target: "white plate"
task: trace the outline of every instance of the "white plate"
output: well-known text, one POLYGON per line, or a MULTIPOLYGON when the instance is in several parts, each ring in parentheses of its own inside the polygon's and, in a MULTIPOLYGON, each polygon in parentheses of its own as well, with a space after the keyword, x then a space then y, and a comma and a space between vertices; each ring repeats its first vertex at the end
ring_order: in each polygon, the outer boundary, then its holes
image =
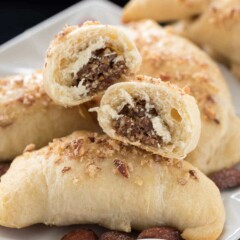
MULTIPOLYGON (((98 0, 99 1, 89 0, 77 4, 71 7, 49 19, 41 23, 6 43, 0 46, 0 76, 17 73, 24 73, 36 68, 42 68, 45 52, 50 41, 57 32, 62 29, 65 24, 79 24, 87 20, 98 20, 103 23, 114 24, 120 24, 121 8, 109 2, 98 0)), ((77 226, 63 227, 49 227, 41 225, 34 226, 19 230, 0 227, 0 240, 24 240, 28 239, 33 240, 60 240, 65 233, 73 229, 77 229, 77 226)), ((227 216, 224 231, 220 239, 221 240, 236 240, 240 238, 240 189, 222 192, 222 194, 227 216)), ((230 72, 225 67, 221 66, 221 68, 229 84, 229 86, 233 96, 234 105, 239 116, 240 114, 240 85, 230 72)), ((100 227, 94 226, 94 229, 98 232, 104 231, 100 227)))

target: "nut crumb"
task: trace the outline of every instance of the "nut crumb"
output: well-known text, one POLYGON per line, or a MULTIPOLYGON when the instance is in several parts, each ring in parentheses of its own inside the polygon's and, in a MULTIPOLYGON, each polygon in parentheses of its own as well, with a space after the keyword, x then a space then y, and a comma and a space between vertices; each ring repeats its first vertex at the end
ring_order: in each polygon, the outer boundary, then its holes
POLYGON ((91 143, 94 143, 95 141, 95 137, 93 136, 89 136, 88 138, 91 143))
POLYGON ((86 172, 89 176, 90 177, 92 178, 95 177, 99 170, 100 172, 101 168, 97 167, 94 163, 90 163, 88 164, 87 164, 86 168, 86 172))
POLYGON ((13 118, 10 117, 10 116, 3 114, 5 115, 0 115, 0 128, 5 128, 13 124, 14 121, 13 118))
POLYGON ((189 170, 190 177, 191 177, 197 180, 198 178, 197 172, 194 170, 189 170))
POLYGON ((70 168, 72 167, 65 167, 62 169, 62 173, 64 173, 72 169, 70 168))
POLYGON ((150 159, 143 159, 145 160, 141 160, 140 164, 142 165, 140 166, 146 166, 151 167, 152 165, 152 163, 150 159))
POLYGON ((191 88, 189 86, 185 86, 183 89, 183 91, 187 94, 191 95, 192 93, 191 92, 191 88))
POLYGON ((83 141, 84 143, 83 139, 77 139, 73 141, 73 144, 74 152, 73 152, 75 156, 82 156, 84 153, 85 152, 83 146, 83 141))
POLYGON ((114 164, 116 168, 121 174, 123 176, 126 178, 130 177, 129 176, 129 173, 127 164, 121 160, 117 159, 115 159, 114 162, 114 164))
POLYGON ((23 153, 28 152, 34 151, 36 148, 35 144, 30 144, 26 146, 23 152, 23 153))
POLYGON ((179 178, 178 181, 181 185, 186 185, 188 180, 187 179, 183 177, 184 178, 179 178))
POLYGON ((134 171, 133 166, 133 164, 132 163, 128 163, 128 168, 130 172, 133 172, 134 171))
POLYGON ((182 162, 180 160, 178 163, 177 161, 176 167, 179 169, 181 169, 183 166, 182 162))
POLYGON ((80 178, 79 177, 75 177, 73 180, 73 184, 76 184, 80 182, 80 178))
POLYGON ((133 182, 139 186, 142 186, 143 184, 143 180, 142 179, 138 179, 133 182))

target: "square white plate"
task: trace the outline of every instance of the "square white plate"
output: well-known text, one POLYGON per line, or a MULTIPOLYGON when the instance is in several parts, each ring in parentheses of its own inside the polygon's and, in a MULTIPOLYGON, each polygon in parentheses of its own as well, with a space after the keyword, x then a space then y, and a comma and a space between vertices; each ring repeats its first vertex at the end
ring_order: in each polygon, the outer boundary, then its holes
MULTIPOLYGON (((87 20, 97 20, 103 23, 113 24, 116 25, 120 24, 121 8, 109 2, 102 0, 88 0, 77 4, 56 15, 32 28, 4 44, 0 46, 0 77, 8 74, 23 73, 31 71, 36 68, 42 68, 43 65, 44 55, 50 41, 57 32, 62 29, 65 24, 79 24, 87 20)), ((60 240, 65 233, 73 229, 77 229, 77 226, 63 227, 49 227, 41 225, 34 226, 19 230, 0 227, 0 240, 60 240)), ((237 189, 223 192, 222 195, 226 211, 226 221, 224 231, 220 239, 221 240, 236 240, 240 238, 240 189, 237 189)), ((224 66, 220 66, 228 82, 233 98, 234 106, 239 116, 240 114, 240 84, 224 66)), ((94 226, 94 229, 98 232, 104 231, 100 227, 94 226)))

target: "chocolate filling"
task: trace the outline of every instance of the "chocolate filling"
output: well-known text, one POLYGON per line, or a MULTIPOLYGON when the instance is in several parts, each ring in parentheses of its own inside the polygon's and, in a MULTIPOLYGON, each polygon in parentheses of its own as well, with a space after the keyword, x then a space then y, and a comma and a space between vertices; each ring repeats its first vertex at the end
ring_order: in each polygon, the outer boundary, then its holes
POLYGON ((74 80, 72 86, 77 86, 81 80, 84 87, 85 85, 88 91, 88 95, 92 95, 96 93, 107 89, 109 86, 118 81, 121 76, 127 72, 127 67, 124 60, 115 61, 118 56, 118 54, 114 51, 109 48, 102 48, 104 49, 99 49, 93 52, 91 57, 88 63, 81 68, 77 75, 78 78, 74 80))
POLYGON ((146 109, 146 100, 134 99, 135 103, 134 109, 130 104, 123 105, 125 106, 119 111, 118 115, 123 115, 118 118, 113 120, 113 127, 116 131, 117 134, 126 137, 131 141, 139 141, 144 144, 152 146, 157 146, 162 145, 163 142, 162 137, 157 135, 153 127, 151 119, 159 115, 154 107, 146 109))

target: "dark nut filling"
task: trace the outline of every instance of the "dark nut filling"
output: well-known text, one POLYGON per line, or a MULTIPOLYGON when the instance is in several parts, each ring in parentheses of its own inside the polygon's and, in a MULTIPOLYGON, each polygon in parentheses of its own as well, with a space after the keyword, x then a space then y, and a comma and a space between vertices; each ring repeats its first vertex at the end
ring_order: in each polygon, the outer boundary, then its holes
POLYGON ((131 141, 139 141, 143 144, 154 146, 161 146, 163 143, 162 137, 157 135, 153 127, 151 119, 159 115, 154 107, 147 109, 146 106, 146 100, 134 99, 135 103, 134 108, 127 104, 122 108, 118 114, 123 116, 119 117, 118 119, 114 119, 112 123, 115 130, 117 134, 126 137, 131 141))
POLYGON ((72 86, 77 86, 81 80, 88 91, 88 95, 90 96, 97 93, 107 89, 110 86, 118 81, 121 76, 127 72, 128 68, 123 60, 116 61, 118 54, 114 51, 109 48, 102 48, 104 49, 99 49, 93 52, 91 57, 88 63, 81 68, 77 74, 78 78, 74 80, 72 86))

